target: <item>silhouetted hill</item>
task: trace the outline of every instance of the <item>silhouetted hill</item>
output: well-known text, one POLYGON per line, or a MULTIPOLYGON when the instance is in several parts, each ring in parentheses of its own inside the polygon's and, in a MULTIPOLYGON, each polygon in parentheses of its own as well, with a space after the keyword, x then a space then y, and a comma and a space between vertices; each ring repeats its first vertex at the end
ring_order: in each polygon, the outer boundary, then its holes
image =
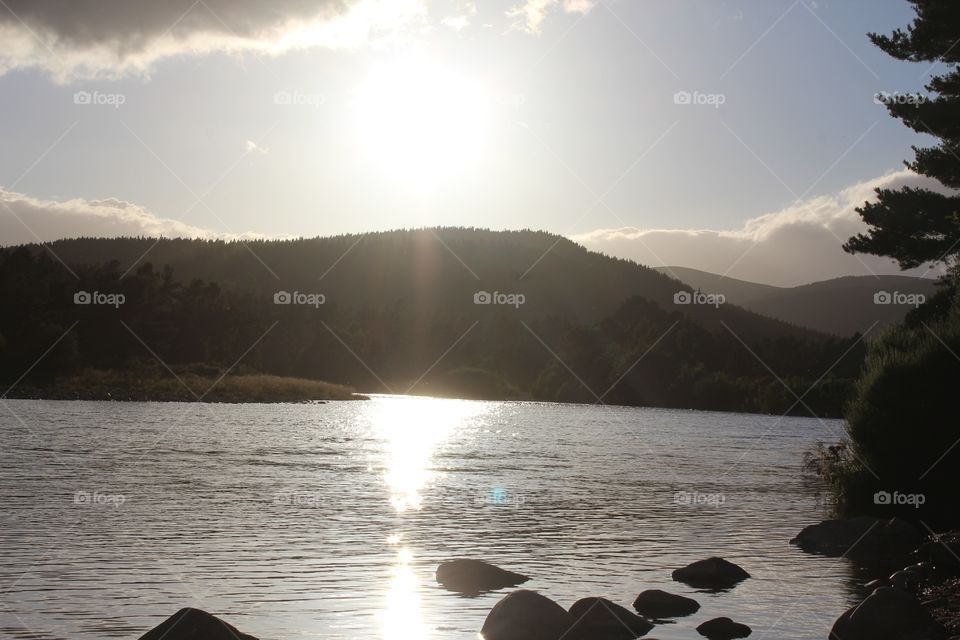
POLYGON ((69 264, 99 264, 116 259, 122 271, 135 264, 171 265, 179 280, 203 279, 227 289, 267 295, 279 290, 321 292, 329 303, 343 310, 391 308, 398 304, 428 314, 438 310, 476 315, 473 296, 476 291, 523 293, 527 299, 514 315, 527 320, 559 316, 579 322, 592 322, 613 314, 626 299, 640 295, 668 309, 676 309, 714 328, 736 324, 755 337, 810 335, 810 332, 730 307, 715 309, 708 305, 675 305, 673 297, 678 290, 689 290, 651 268, 591 251, 563 237, 545 232, 446 228, 382 232, 297 240, 234 242, 181 239, 71 239, 51 243, 52 252, 69 264))
POLYGON ((631 404, 772 411, 803 411, 796 397, 828 370, 830 374, 808 399, 821 398, 824 413, 837 413, 846 387, 835 382, 855 375, 862 354, 855 348, 841 365, 828 369, 852 344, 730 305, 714 305, 693 295, 692 290, 652 269, 590 251, 562 237, 542 232, 443 228, 280 241, 234 242, 176 239, 79 239, 0 250, 0 379, 14 382, 59 336, 65 336, 29 374, 34 386, 52 385, 87 368, 153 376, 193 364, 272 375, 301 377, 351 385, 361 391, 425 392, 482 397, 524 397, 631 404), (124 296, 120 305, 74 304, 79 291, 124 296))
POLYGON ((904 298, 899 298, 894 294, 909 295, 921 294, 928 300, 936 291, 934 280, 895 275, 871 276, 848 276, 792 287, 781 287, 744 281, 684 267, 660 267, 656 271, 678 277, 683 282, 702 291, 724 294, 729 302, 760 314, 812 329, 838 335, 850 335, 857 332, 864 332, 876 323, 878 327, 899 322, 915 307, 904 298), (878 298, 889 302, 878 304, 874 296, 882 291, 891 295, 878 298))

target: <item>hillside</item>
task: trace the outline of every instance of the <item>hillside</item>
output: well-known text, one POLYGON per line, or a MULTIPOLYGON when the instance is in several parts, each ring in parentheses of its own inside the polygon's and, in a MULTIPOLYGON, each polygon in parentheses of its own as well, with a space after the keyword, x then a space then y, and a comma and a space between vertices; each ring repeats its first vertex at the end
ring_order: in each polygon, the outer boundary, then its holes
MULTIPOLYGON (((198 363, 229 369, 239 357, 250 372, 324 380, 372 392, 425 392, 484 397, 533 397, 558 400, 591 400, 613 386, 607 400, 626 404, 786 410, 793 402, 775 376, 813 382, 845 351, 850 344, 730 305, 675 304, 674 295, 691 290, 654 270, 589 251, 559 236, 531 231, 500 232, 472 229, 433 229, 254 243, 191 240, 81 239, 0 251, 0 345, 4 365, 0 375, 12 381, 73 322, 77 326, 30 375, 48 385, 83 368, 155 375, 158 368, 198 363), (123 296, 123 305, 75 305, 72 300, 78 291, 123 296), (474 304, 479 292, 497 293, 512 304, 474 304), (275 304, 282 291, 310 304, 275 304), (66 263, 79 277, 79 283, 53 255, 66 263)), ((832 373, 848 377, 856 371, 858 352, 854 349, 849 360, 832 373)))
POLYGON ((864 332, 876 323, 878 327, 900 322, 913 307, 909 304, 876 304, 873 296, 879 292, 913 295, 920 294, 929 299, 936 291, 934 280, 895 275, 871 276, 848 276, 792 287, 781 287, 744 281, 684 267, 660 267, 655 270, 667 275, 675 275, 685 284, 703 291, 724 294, 729 302, 763 315, 793 324, 836 335, 851 335, 858 332, 864 332))
POLYGON ((134 264, 170 265, 181 281, 201 279, 231 290, 270 296, 278 290, 324 293, 327 303, 343 310, 390 308, 400 305, 426 313, 438 310, 475 315, 473 295, 476 291, 523 293, 526 302, 513 314, 526 320, 559 316, 581 322, 593 322, 612 314, 627 299, 638 294, 666 308, 675 308, 714 328, 735 323, 756 336, 807 335, 811 333, 731 307, 716 309, 704 305, 674 306, 673 297, 678 290, 690 290, 650 268, 590 251, 561 236, 542 232, 446 228, 442 229, 382 232, 322 238, 279 241, 231 242, 176 239, 80 239, 52 242, 50 250, 70 265, 93 265, 116 259, 122 272, 134 264))

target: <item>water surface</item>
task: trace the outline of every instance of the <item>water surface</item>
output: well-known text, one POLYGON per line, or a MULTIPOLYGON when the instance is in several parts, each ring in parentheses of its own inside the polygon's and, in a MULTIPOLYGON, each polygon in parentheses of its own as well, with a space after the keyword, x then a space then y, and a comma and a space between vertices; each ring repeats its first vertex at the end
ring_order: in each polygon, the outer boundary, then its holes
POLYGON ((836 616, 854 601, 857 582, 847 561, 806 555, 786 543, 801 528, 827 515, 817 485, 800 474, 801 453, 818 440, 837 440, 839 422, 740 414, 514 402, 481 402, 383 396, 364 402, 270 405, 8 401, 0 410, 0 505, 0 637, 37 640, 135 638, 184 605, 217 612, 239 628, 264 640, 357 638, 474 640, 488 610, 506 591, 466 599, 443 591, 432 576, 438 562, 455 557, 479 557, 534 578, 526 584, 568 607, 580 597, 603 595, 629 607, 639 590, 657 587, 694 597, 703 605, 699 614, 656 628, 650 635, 662 639, 699 637, 692 627, 720 614, 752 626, 755 638, 823 639, 836 616), (671 570, 712 554, 740 563, 753 577, 726 594, 699 593, 669 579, 671 570))

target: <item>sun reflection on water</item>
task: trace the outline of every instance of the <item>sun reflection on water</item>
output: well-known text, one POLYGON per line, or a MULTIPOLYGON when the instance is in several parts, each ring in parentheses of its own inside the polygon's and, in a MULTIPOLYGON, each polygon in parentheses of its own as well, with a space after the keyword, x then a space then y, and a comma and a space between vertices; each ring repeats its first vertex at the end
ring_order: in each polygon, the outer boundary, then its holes
POLYGON ((430 398, 405 398, 399 401, 392 399, 376 408, 373 417, 375 429, 384 441, 384 479, 390 492, 390 502, 398 513, 421 509, 423 498, 421 491, 435 476, 432 459, 437 447, 470 419, 487 410, 485 403, 459 400, 430 398))
MULTIPOLYGON (((487 403, 456 400, 408 397, 377 400, 372 415, 374 430, 383 442, 383 478, 389 493, 389 501, 398 515, 415 518, 423 504, 423 491, 436 475, 432 460, 440 446, 475 417, 489 410, 487 403)), ((401 546, 404 537, 401 531, 393 531, 386 536, 386 544, 398 548, 383 609, 380 613, 381 635, 384 640, 426 640, 432 636, 422 617, 420 585, 412 565, 413 553, 407 546, 401 546)))
POLYGON ((424 640, 430 636, 421 615, 419 586, 411 565, 412 555, 408 549, 400 549, 394 566, 387 596, 387 604, 381 615, 381 633, 383 640, 424 640))

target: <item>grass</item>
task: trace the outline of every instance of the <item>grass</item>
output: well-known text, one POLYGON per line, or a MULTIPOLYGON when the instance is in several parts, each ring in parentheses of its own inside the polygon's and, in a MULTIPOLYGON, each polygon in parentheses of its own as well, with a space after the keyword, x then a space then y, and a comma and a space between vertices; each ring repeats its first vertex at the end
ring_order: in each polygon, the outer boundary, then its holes
POLYGON ((259 374, 220 375, 181 372, 175 377, 171 375, 126 373, 113 371, 87 370, 80 374, 61 380, 48 387, 15 389, 9 396, 26 398, 140 401, 195 401, 199 398, 206 402, 243 403, 268 403, 366 399, 350 387, 309 379, 259 374))

